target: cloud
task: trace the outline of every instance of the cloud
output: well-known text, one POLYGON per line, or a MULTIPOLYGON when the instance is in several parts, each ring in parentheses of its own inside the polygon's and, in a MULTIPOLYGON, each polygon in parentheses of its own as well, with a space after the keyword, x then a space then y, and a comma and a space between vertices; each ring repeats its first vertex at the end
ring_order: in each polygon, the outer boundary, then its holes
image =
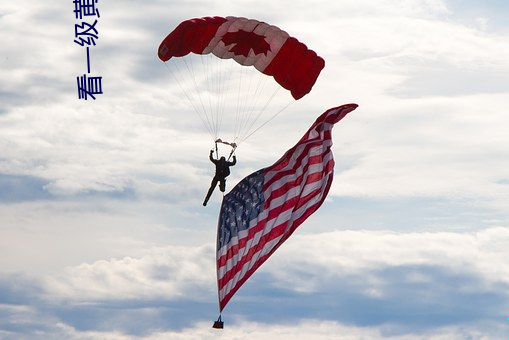
POLYGON ((68 268, 52 276, 41 276, 37 279, 20 276, 3 276, 0 309, 5 317, 1 328, 7 336, 15 337, 24 334, 43 334, 47 338, 121 338, 129 339, 246 337, 263 339, 270 334, 277 339, 328 338, 342 333, 345 338, 392 339, 492 338, 504 335, 507 305, 508 269, 502 265, 507 255, 507 228, 494 228, 476 233, 405 233, 362 231, 339 231, 326 233, 295 235, 240 289, 223 314, 227 328, 219 333, 209 327, 216 312, 213 267, 213 250, 212 246, 147 249, 145 255, 137 258, 110 259, 68 268))
POLYGON ((66 300, 89 301, 144 299, 156 300, 161 299, 179 299, 187 295, 187 299, 202 301, 201 292, 205 291, 205 295, 210 298, 214 280, 213 248, 209 245, 197 248, 185 247, 175 247, 159 249, 151 249, 149 253, 139 259, 127 257, 120 259, 102 260, 90 264, 84 263, 78 266, 66 269, 61 275, 49 277, 47 283, 47 288, 53 298, 66 300))
POLYGON ((44 188, 47 182, 39 178, 29 176, 11 175, 0 175, 0 201, 8 203, 13 202, 29 200, 50 199, 51 196, 44 188))
MULTIPOLYGON (((340 231, 313 234, 295 235, 241 288, 224 312, 228 334, 254 334, 261 338, 266 328, 283 339, 288 338, 289 324, 304 335, 312 329, 325 337, 341 328, 352 339, 362 334, 368 338, 398 339, 403 338, 438 338, 453 334, 476 337, 483 330, 485 335, 501 333, 505 319, 509 270, 503 264, 508 254, 505 245, 509 236, 507 228, 494 228, 470 233, 437 232, 433 233, 398 233, 383 231, 340 231)), ((52 276, 39 276, 37 280, 13 276, 5 278, 3 291, 7 292, 2 301, 10 313, 36 315, 43 310, 70 334, 96 336, 161 337, 170 335, 183 338, 197 334, 212 335, 202 321, 214 317, 216 307, 213 250, 211 245, 196 247, 147 248, 142 257, 104 260, 67 268, 52 276)))
MULTIPOLYGON (((294 287, 299 287, 299 283, 305 286, 310 284, 305 281, 299 280, 299 268, 314 268, 313 272, 319 273, 323 271, 333 276, 379 269, 388 267, 423 266, 437 266, 451 272, 464 272, 478 277, 488 285, 509 284, 509 267, 503 264, 507 251, 502 245, 509 237, 509 228, 498 227, 467 233, 439 232, 425 232, 399 233, 383 231, 338 231, 326 233, 299 235, 295 236, 285 247, 280 250, 276 258, 285 261, 291 256, 293 268, 296 272, 296 276, 291 276, 290 265, 280 266, 289 269, 275 272, 275 276, 289 274, 287 280, 294 283, 294 287)), ((314 282, 319 285, 320 281, 314 282)))
POLYGON ((103 77, 103 92, 97 100, 79 101, 75 78, 86 73, 85 49, 72 42, 75 19, 71 7, 28 1, 0 5, 2 44, 0 60, 0 132, 0 337, 60 339, 215 338, 330 338, 342 334, 343 338, 394 339, 504 338, 509 270, 506 265, 508 153, 507 116, 507 8, 501 4, 430 0, 370 2, 366 0, 316 1, 311 12, 308 1, 245 0, 233 3, 202 1, 172 2, 100 2, 99 43, 91 49, 92 75, 103 77), (331 107, 353 101, 361 105, 334 129, 335 179, 327 203, 240 289, 223 314, 228 326, 221 334, 209 328, 217 314, 213 246, 220 194, 214 196, 207 210, 199 206, 214 171, 207 158, 212 142, 196 116, 174 91, 175 85, 155 53, 160 40, 182 20, 213 14, 258 18, 280 26, 326 59, 326 66, 311 93, 293 105, 241 146, 229 187, 253 171, 273 163, 296 142, 319 114, 331 107))
MULTIPOLYGON (((446 339, 489 339, 490 334, 502 334, 500 329, 495 332, 490 331, 482 333, 471 327, 459 328, 451 327, 436 329, 429 332, 417 334, 391 335, 389 326, 385 329, 352 326, 331 321, 307 320, 298 323, 277 325, 244 321, 236 327, 230 327, 226 323, 226 328, 220 331, 210 329, 210 323, 202 322, 180 331, 157 332, 145 337, 135 337, 139 339, 174 339, 178 340, 197 339, 247 338, 252 339, 265 339, 269 337, 276 340, 297 339, 329 339, 341 336, 341 339, 349 340, 362 339, 382 339, 401 340, 406 339, 410 340, 425 339, 435 340, 446 339)), ((134 338, 117 333, 77 332, 69 328, 69 333, 73 338, 77 335, 86 336, 91 339, 132 339, 134 338)))
MULTIPOLYGON (((205 339, 238 338, 263 339, 268 338, 281 340, 292 339, 328 339, 336 337, 340 334, 342 339, 382 339, 401 340, 405 339, 414 340, 426 338, 434 340, 447 339, 489 339, 504 334, 501 327, 486 323, 481 332, 473 326, 457 327, 446 327, 438 328, 425 332, 410 334, 392 334, 390 325, 383 327, 358 327, 333 321, 313 320, 304 320, 290 324, 279 324, 243 321, 233 325, 227 322, 223 330, 212 330, 211 322, 201 321, 180 330, 156 330, 148 334, 127 334, 118 330, 103 331, 79 329, 65 323, 57 321, 47 328, 34 328, 30 335, 34 337, 43 337, 47 339, 116 339, 126 340, 143 339, 175 339, 179 340, 196 339, 205 339)), ((11 311, 15 309, 19 316, 30 316, 33 323, 35 317, 42 318, 41 314, 34 315, 23 308, 18 307, 2 306, 2 309, 11 311)), ((1 330, 0 334, 8 338, 14 338, 19 334, 15 328, 1 330)))
POLYGON ((359 326, 392 325, 393 334, 411 333, 463 324, 479 323, 505 320, 503 312, 507 307, 506 299, 509 282, 509 270, 503 264, 508 252, 501 246, 507 242, 508 228, 494 228, 474 233, 455 233, 447 232, 425 233, 403 233, 360 231, 340 231, 327 233, 296 235, 277 251, 262 269, 264 284, 274 287, 273 291, 260 292, 253 282, 240 290, 236 298, 243 301, 232 303, 234 311, 243 304, 243 310, 250 309, 262 320, 268 319, 285 321, 288 317, 280 306, 291 305, 294 317, 335 320, 359 326), (263 309, 265 304, 271 304, 271 312, 263 309))
POLYGON ((506 177, 500 169, 506 161, 507 150, 502 146, 504 137, 501 127, 494 122, 504 121, 503 114, 496 108, 504 96, 494 96, 489 99, 495 109, 484 101, 466 102, 461 99, 453 100, 448 99, 432 100, 425 103, 420 101, 406 107, 402 112, 400 107, 387 111, 388 117, 377 117, 362 125, 364 130, 383 131, 388 132, 376 140, 350 140, 349 145, 341 145, 341 140, 346 140, 355 135, 358 123, 352 114, 351 126, 345 125, 337 126, 334 132, 336 137, 341 138, 338 143, 336 157, 339 168, 335 180, 339 191, 333 188, 333 194, 340 192, 344 195, 362 195, 379 197, 388 195, 395 196, 425 197, 438 196, 461 199, 470 199, 480 205, 489 204, 500 209, 506 202, 505 188, 499 181, 506 177), (402 132, 389 115, 408 128, 402 132), (350 166, 344 170, 340 168, 350 166))

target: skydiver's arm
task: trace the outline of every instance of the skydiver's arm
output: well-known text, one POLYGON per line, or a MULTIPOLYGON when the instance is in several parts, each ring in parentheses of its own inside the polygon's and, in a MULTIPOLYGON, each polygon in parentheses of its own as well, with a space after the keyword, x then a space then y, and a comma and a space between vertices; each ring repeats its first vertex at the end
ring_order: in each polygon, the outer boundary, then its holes
POLYGON ((215 163, 213 158, 213 154, 214 150, 210 150, 210 153, 209 158, 211 162, 215 163))
POLYGON ((237 156, 233 155, 233 162, 229 162, 230 167, 231 166, 234 166, 236 163, 236 157, 237 156))

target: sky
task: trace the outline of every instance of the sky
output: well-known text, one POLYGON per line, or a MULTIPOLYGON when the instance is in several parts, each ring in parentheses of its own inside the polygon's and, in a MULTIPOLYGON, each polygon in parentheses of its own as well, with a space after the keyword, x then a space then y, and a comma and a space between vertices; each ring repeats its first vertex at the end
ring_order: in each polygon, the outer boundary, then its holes
POLYGON ((508 339, 509 333, 509 119, 506 106, 509 98, 509 4, 501 0, 327 0, 233 1, 98 1, 97 40, 89 49, 90 75, 87 71, 86 47, 74 43, 75 25, 94 18, 75 19, 73 3, 24 0, 0 3, 0 310, 0 339, 508 339), (224 331, 210 328, 218 314, 215 263, 215 239, 221 195, 216 191, 207 207, 201 205, 214 171, 207 157, 214 141, 191 109, 164 64, 157 57, 157 48, 164 37, 183 20, 211 15, 252 17, 275 25, 301 40, 327 62, 310 94, 292 104, 237 148, 238 162, 228 180, 228 189, 253 171, 272 164, 297 141, 319 115, 331 107, 354 102, 360 106, 333 128, 335 177, 327 200, 235 295, 223 312, 224 331), (77 80, 82 76, 102 77, 102 93, 95 98, 79 99, 77 80))

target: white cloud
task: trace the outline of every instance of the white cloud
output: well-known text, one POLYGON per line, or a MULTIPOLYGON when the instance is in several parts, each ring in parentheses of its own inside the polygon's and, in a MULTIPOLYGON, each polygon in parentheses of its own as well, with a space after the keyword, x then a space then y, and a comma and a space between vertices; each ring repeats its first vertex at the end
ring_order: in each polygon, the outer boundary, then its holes
POLYGON ((120 259, 101 260, 90 264, 84 263, 78 266, 65 269, 61 274, 47 278, 46 284, 50 299, 61 299, 74 302, 85 301, 158 299, 169 299, 184 298, 198 301, 206 297, 213 296, 215 277, 213 257, 214 253, 212 246, 193 247, 179 247, 157 248, 152 249, 141 258, 135 258, 127 257, 120 259))
POLYGON ((312 334, 317 338, 326 338, 339 332, 348 338, 422 339, 441 339, 485 336, 489 338, 502 333, 504 319, 498 320, 507 306, 504 301, 507 294, 504 290, 509 284, 509 267, 504 266, 509 235, 508 228, 494 228, 470 233, 437 232, 433 233, 398 233, 386 231, 339 231, 314 234, 294 235, 248 282, 236 295, 224 313, 226 328, 220 333, 210 328, 211 322, 202 322, 204 313, 211 314, 216 296, 213 246, 146 247, 141 256, 97 261, 70 267, 48 275, 39 275, 35 281, 42 293, 33 298, 34 286, 10 281, 8 291, 16 292, 15 304, 2 306, 0 312, 11 316, 3 323, 10 326, 20 320, 32 320, 25 325, 43 331, 50 338, 65 334, 67 338, 183 338, 237 337, 266 338, 270 333, 275 339, 307 338, 312 334), (266 320, 267 303, 277 303, 268 318, 273 319, 270 323, 248 321, 249 318, 266 320), (433 327, 426 326, 420 317, 424 313, 428 317, 433 327), (76 311, 79 321, 74 314, 63 319, 67 309, 76 311), (305 309, 294 317, 289 309, 305 309), (360 312, 366 319, 350 318, 360 312), (134 332, 137 323, 143 323, 143 327, 134 332), (100 325, 92 326, 97 318, 101 319, 100 325), (21 301, 32 301, 32 305, 23 305, 21 301), (359 304, 371 309, 358 309, 359 304), (206 307, 198 312, 200 304, 206 307), (319 320, 312 315, 322 315, 319 320))
MULTIPOLYGON (((277 284, 286 287, 293 287, 297 290, 315 292, 323 288, 324 281, 323 277, 333 280, 351 274, 369 276, 383 269, 413 266, 428 266, 441 268, 451 273, 473 275, 478 278, 488 287, 493 287, 499 284, 509 285, 509 265, 504 264, 509 252, 503 245, 509 242, 509 228, 498 227, 469 233, 437 232, 424 232, 398 233, 386 231, 337 231, 326 233, 296 235, 283 246, 264 269, 279 279, 277 284), (302 274, 309 270, 308 275, 302 274)), ((373 282, 373 288, 384 288, 377 286, 377 282, 373 282)))
MULTIPOLYGON (((119 331, 88 331, 78 330, 63 323, 56 323, 53 329, 38 333, 48 339, 57 339, 65 337, 66 339, 115 340, 154 339, 152 340, 165 339, 185 340, 212 339, 265 339, 286 340, 329 339, 339 337, 346 340, 369 339, 411 340, 426 339, 432 340, 463 339, 471 338, 482 340, 486 340, 503 334, 501 327, 485 328, 482 332, 472 327, 445 327, 421 333, 391 334, 391 326, 375 327, 356 327, 331 321, 315 320, 306 320, 297 323, 289 324, 267 324, 243 321, 234 325, 226 324, 224 330, 217 330, 211 329, 211 322, 201 322, 180 331, 160 331, 145 335, 136 336, 125 334, 119 331)), ((3 332, 7 336, 16 336, 14 332, 3 332)))
MULTIPOLYGON (((389 283, 403 287, 421 282, 433 286, 433 282, 440 284, 438 280, 444 280, 440 272, 448 273, 452 277, 471 277, 476 279, 459 284, 458 289, 499 292, 500 286, 509 286, 509 266, 504 264, 509 252, 504 246, 509 240, 509 229, 500 227, 470 233, 428 232, 397 233, 384 231, 340 231, 313 234, 295 235, 262 267, 261 271, 273 277, 273 286, 306 294, 326 293, 330 286, 342 285, 350 279, 357 280, 363 276, 364 282, 357 287, 368 297, 389 298, 394 292, 389 283), (394 268, 397 272, 390 274, 394 268)), ((102 260, 68 268, 61 272, 46 279, 46 289, 51 299, 70 301, 149 300, 186 298, 195 301, 209 301, 215 289, 214 253, 212 244, 198 247, 187 247, 147 248, 143 256, 137 258, 127 257, 120 259, 102 260)), ((351 293, 348 283, 344 288, 345 295, 351 293)), ((271 287, 266 287, 268 295, 271 287)), ((439 289, 434 293, 441 294, 439 289)))
POLYGON ((360 123, 354 119, 356 112, 352 113, 351 120, 337 126, 334 132, 336 143, 336 158, 338 166, 332 193, 336 194, 360 196, 364 195, 377 197, 390 196, 421 196, 425 197, 440 196, 455 199, 469 199, 482 206, 487 205, 500 209, 507 205, 507 189, 504 183, 507 155, 504 128, 498 123, 507 119, 499 108, 504 98, 503 94, 494 96, 474 98, 469 102, 463 98, 451 99, 417 100, 403 109, 399 107, 385 112, 389 116, 368 118, 360 117, 361 126, 355 126, 360 123), (377 135, 379 139, 365 139, 358 133, 360 127, 370 136, 370 131, 377 135), (352 163, 349 169, 341 170, 348 162, 352 163), (340 145, 343 140, 349 141, 348 145, 340 145), (379 131, 386 131, 385 135, 378 135, 379 131), (393 125, 398 120, 405 128, 400 125, 393 125))
POLYGON ((333 321, 311 320, 306 320, 297 323, 285 325, 286 324, 279 325, 245 322, 235 325, 235 327, 230 327, 226 324, 225 329, 220 331, 207 329, 211 325, 204 323, 198 324, 195 328, 187 329, 181 332, 168 332, 150 335, 149 338, 154 339, 165 339, 169 338, 182 340, 189 339, 221 339, 225 338, 240 339, 246 338, 253 339, 265 339, 269 338, 277 340, 297 339, 295 340, 340 338, 346 340, 369 339, 415 340, 420 339, 438 340, 474 338, 482 340, 486 340, 490 338, 490 333, 497 334, 502 334, 500 329, 492 330, 487 334, 470 327, 461 328, 457 327, 446 327, 433 330, 423 333, 390 334, 390 325, 379 327, 357 327, 339 323, 333 321))

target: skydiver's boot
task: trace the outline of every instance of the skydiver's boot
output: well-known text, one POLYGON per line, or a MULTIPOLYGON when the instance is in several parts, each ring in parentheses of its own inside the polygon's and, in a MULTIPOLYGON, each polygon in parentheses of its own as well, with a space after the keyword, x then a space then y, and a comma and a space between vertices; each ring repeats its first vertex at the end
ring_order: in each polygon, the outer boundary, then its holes
POLYGON ((218 182, 214 183, 213 181, 213 183, 209 189, 205 198, 204 203, 203 201, 203 206, 206 206, 214 190, 217 183, 218 182))
POLYGON ((212 193, 212 192, 209 188, 209 190, 204 200, 203 205, 204 206, 206 206, 208 202, 208 200, 209 200, 212 193))

